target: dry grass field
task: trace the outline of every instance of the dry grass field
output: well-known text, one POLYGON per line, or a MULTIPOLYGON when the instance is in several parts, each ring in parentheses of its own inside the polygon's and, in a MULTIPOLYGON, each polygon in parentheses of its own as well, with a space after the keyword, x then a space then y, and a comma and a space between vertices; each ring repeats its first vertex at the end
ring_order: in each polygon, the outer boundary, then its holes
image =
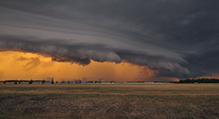
POLYGON ((219 119, 219 84, 54 84, 56 85, 48 84, 34 84, 30 85, 26 84, 0 84, 0 119, 16 118, 23 119, 44 118, 48 119, 61 118, 70 118, 68 119, 77 118, 108 118, 112 119, 117 118, 119 119, 124 118, 134 118, 139 119, 143 118, 154 119, 164 118, 171 119, 181 118, 200 119, 219 119))

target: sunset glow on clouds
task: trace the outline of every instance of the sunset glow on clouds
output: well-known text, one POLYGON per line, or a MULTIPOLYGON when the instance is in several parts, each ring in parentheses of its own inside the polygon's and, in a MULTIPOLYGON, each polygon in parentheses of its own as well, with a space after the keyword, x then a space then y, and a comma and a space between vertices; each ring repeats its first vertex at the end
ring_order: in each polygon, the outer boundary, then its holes
POLYGON ((218 33, 219 29, 218 0, 206 1, 201 1, 197 0, 193 1, 177 0, 179 1, 165 0, 166 1, 154 0, 141 1, 127 0, 116 1, 104 0, 87 1, 79 0, 65 0, 61 1, 57 0, 39 1, 35 0, 31 1, 27 0, 0 1, 0 51, 22 51, 20 52, 11 52, 7 55, 3 55, 7 52, 1 52, 0 59, 8 59, 1 62, 0 76, 4 78, 36 78, 49 77, 66 78, 71 77, 75 78, 88 77, 95 77, 113 80, 169 80, 185 78, 202 77, 207 76, 214 77, 218 76, 219 47, 218 33), (19 69, 19 73, 14 71, 19 69), (29 52, 24 54, 21 52, 29 52))
POLYGON ((3 79, 28 79, 26 80, 35 79, 41 79, 49 77, 53 77, 58 81, 63 80, 61 79, 68 80, 72 80, 86 78, 91 81, 95 80, 99 80, 100 78, 106 81, 137 81, 148 81, 153 80, 154 76, 155 76, 155 72, 151 70, 147 67, 139 66, 128 63, 122 62, 124 63, 117 64, 108 62, 98 63, 100 62, 91 61, 90 65, 85 66, 76 64, 73 64, 69 62, 56 62, 51 60, 51 57, 45 57, 41 55, 36 54, 19 52, 13 51, 8 51, 4 52, 0 52, 0 62, 1 60, 0 66, 1 64, 0 71, 0 78, 3 79))

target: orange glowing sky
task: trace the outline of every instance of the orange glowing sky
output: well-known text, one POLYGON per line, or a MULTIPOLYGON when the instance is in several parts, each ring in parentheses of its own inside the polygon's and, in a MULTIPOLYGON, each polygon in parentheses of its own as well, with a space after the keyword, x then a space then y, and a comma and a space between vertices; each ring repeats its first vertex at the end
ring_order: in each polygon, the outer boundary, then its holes
POLYGON ((100 78, 106 81, 112 81, 110 80, 119 81, 151 81, 152 79, 155 75, 155 71, 152 70, 145 66, 141 66, 135 65, 125 62, 120 63, 118 64, 110 62, 99 62, 93 61, 88 65, 84 66, 67 62, 56 62, 51 60, 51 57, 47 57, 37 54, 20 52, 16 51, 2 51, 4 52, 0 52, 0 79, 40 79, 48 77, 54 77, 56 81, 57 80, 67 79, 72 80, 77 79, 81 79, 85 77, 89 80, 99 80, 100 78))

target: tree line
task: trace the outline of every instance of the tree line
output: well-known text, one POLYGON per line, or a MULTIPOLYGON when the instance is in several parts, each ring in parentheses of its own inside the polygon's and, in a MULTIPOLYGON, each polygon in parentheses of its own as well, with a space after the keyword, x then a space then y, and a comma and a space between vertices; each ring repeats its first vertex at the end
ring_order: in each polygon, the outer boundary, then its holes
POLYGON ((219 79, 213 78, 191 78, 193 79, 190 78, 188 79, 182 79, 178 82, 171 82, 174 83, 219 83, 219 79))
MULTIPOLYGON (((31 83, 36 82, 44 84, 46 81, 44 80, 34 80, 30 79, 32 80, 27 81, 29 80, 9 80, 3 81, 3 84, 6 84, 8 82, 14 82, 14 84, 20 84, 26 82, 29 84, 33 84, 31 83)), ((51 83, 54 84, 53 79, 51 83)))

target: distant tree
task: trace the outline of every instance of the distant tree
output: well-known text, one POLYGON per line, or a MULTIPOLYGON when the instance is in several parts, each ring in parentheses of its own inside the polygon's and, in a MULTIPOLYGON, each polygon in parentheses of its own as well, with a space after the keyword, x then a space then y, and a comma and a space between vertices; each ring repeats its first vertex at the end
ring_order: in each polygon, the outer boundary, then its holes
POLYGON ((29 82, 29 84, 32 84, 33 82, 32 78, 29 82))
POLYGON ((20 85, 21 83, 20 79, 19 81, 18 81, 20 85))
POLYGON ((6 84, 6 81, 2 82, 5 84, 6 84))
POLYGON ((42 84, 46 83, 45 82, 45 80, 42 80, 42 84))
POLYGON ((54 84, 54 81, 52 79, 51 84, 54 84))
POLYGON ((56 81, 56 84, 58 84, 58 81, 56 81))
POLYGON ((17 81, 15 81, 14 84, 17 84, 17 81))

